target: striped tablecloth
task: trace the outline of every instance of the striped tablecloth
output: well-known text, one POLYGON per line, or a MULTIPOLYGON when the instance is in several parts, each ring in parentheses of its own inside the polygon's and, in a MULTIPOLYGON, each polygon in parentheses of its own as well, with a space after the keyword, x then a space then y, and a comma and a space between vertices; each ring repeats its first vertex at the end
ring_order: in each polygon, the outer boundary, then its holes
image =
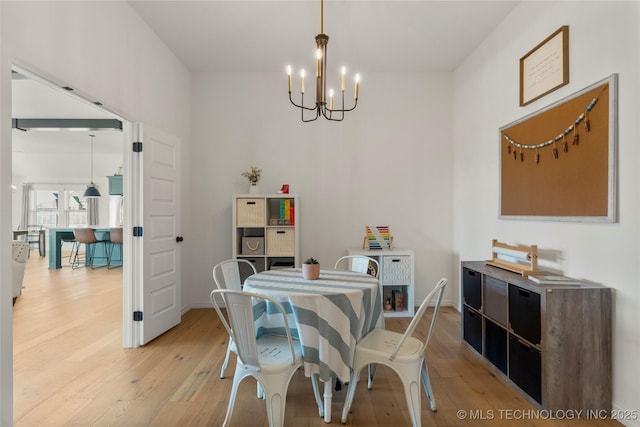
MULTIPOLYGON (((352 364, 356 342, 383 320, 382 311, 382 298, 376 278, 358 273, 339 270, 321 270, 319 280, 303 280, 301 269, 266 270, 245 279, 243 290, 270 296, 282 303, 287 312, 289 325, 294 335, 299 338, 303 349, 305 375, 318 374, 321 381, 331 381, 332 375, 336 375, 341 381, 348 381, 352 364)), ((259 333, 273 333, 282 330, 282 321, 277 321, 278 316, 269 316, 269 308, 263 301, 254 307, 255 321, 259 333)))

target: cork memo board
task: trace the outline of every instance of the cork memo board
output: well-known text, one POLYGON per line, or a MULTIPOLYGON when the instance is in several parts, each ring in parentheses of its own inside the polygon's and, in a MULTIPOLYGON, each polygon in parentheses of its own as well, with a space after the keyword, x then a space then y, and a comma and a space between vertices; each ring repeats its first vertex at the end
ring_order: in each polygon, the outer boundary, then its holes
POLYGON ((617 128, 617 74, 607 78, 524 118, 500 128, 501 180, 500 217, 505 218, 616 222, 616 162, 617 128))

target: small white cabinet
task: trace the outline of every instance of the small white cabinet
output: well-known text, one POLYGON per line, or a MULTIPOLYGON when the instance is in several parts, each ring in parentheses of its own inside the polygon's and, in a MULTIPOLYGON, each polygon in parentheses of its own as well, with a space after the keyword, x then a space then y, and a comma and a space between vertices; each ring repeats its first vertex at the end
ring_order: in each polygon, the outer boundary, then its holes
POLYGON ((413 251, 396 248, 392 249, 370 250, 355 248, 351 248, 347 250, 349 255, 364 255, 376 259, 380 265, 380 270, 378 273, 378 277, 383 297, 383 303, 390 301, 393 309, 384 311, 385 317, 412 317, 414 314, 415 302, 414 298, 415 288, 415 276, 414 253, 413 251), (399 296, 402 302, 402 309, 395 309, 395 303, 399 296))
POLYGON ((298 230, 299 204, 297 195, 281 194, 243 194, 234 196, 232 202, 232 257, 246 259, 254 264, 257 270, 261 271, 279 268, 300 267, 299 252, 299 234, 298 230))

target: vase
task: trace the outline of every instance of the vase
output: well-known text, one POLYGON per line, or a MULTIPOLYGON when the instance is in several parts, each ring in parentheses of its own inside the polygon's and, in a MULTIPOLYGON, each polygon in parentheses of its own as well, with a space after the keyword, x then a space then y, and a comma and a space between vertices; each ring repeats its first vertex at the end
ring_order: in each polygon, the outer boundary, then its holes
POLYGON ((303 264, 302 267, 303 278, 306 280, 316 280, 319 278, 320 272, 320 264, 303 264))
POLYGON ((259 193, 257 184, 251 184, 249 190, 249 194, 255 194, 259 193))

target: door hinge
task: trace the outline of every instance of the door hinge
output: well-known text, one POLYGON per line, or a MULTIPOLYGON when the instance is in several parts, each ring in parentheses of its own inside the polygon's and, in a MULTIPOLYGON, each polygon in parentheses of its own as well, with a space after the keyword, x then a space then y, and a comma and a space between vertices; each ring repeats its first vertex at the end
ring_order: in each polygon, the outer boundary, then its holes
POLYGON ((139 226, 135 226, 134 228, 133 226, 133 236, 136 237, 142 237, 143 235, 143 227, 139 226))
POLYGON ((133 321, 142 321, 143 319, 143 312, 141 311, 134 311, 133 314, 133 321))
POLYGON ((133 142, 133 152, 142 152, 143 150, 143 143, 141 142, 133 142))

